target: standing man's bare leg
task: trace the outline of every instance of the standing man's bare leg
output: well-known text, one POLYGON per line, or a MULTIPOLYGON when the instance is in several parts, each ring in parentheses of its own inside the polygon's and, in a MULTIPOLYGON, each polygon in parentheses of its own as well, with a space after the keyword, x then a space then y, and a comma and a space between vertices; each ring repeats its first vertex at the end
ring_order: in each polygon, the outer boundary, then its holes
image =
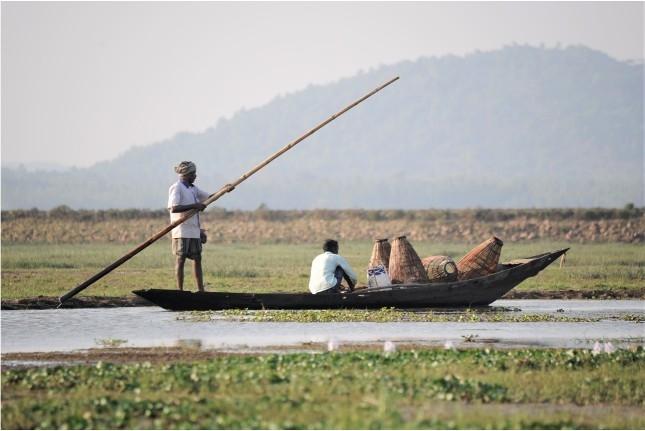
POLYGON ((177 287, 179 290, 183 290, 184 274, 184 269, 185 257, 177 256, 176 259, 175 274, 176 272, 176 283, 177 287))
POLYGON ((200 292, 204 292, 203 278, 203 274, 201 262, 201 257, 197 258, 195 258, 193 264, 194 274, 197 287, 200 292))

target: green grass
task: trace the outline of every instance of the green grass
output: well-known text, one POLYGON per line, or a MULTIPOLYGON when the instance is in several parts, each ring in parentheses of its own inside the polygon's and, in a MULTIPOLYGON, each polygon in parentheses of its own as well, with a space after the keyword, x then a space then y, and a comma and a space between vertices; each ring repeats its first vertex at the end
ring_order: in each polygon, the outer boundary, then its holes
POLYGON ((2 427, 7 428, 168 428, 326 429, 439 428, 623 428, 642 429, 645 425, 642 413, 645 394, 645 350, 639 349, 595 356, 586 350, 476 350, 454 351, 436 350, 402 351, 387 355, 377 352, 228 356, 216 357, 208 361, 159 365, 144 363, 120 365, 105 364, 2 371, 2 427))
MULTIPOLYGON (((42 244, 34 245, 2 243, 2 298, 23 298, 39 296, 59 296, 88 278, 135 247, 111 244, 94 244, 62 245, 42 244)), ((599 289, 609 291, 632 290, 642 291, 645 278, 645 250, 642 246, 618 243, 574 245, 550 242, 505 244, 502 254, 502 260, 525 257, 560 248, 571 246, 564 268, 560 269, 557 262, 535 277, 527 280, 517 288, 521 290, 599 289)), ((277 244, 267 245, 235 244, 230 245, 206 244, 203 256, 204 274, 207 290, 242 292, 306 292, 311 260, 320 250, 318 245, 277 244)), ((83 292, 86 295, 124 296, 136 289, 149 288, 174 288, 173 258, 168 241, 160 240, 83 292)), ((366 283, 365 268, 371 253, 372 243, 364 241, 341 243, 341 252, 359 274, 359 282, 366 283)), ((420 256, 443 254, 460 258, 476 244, 445 244, 426 242, 412 243, 420 256)), ((187 262, 186 287, 193 288, 192 272, 187 262)))

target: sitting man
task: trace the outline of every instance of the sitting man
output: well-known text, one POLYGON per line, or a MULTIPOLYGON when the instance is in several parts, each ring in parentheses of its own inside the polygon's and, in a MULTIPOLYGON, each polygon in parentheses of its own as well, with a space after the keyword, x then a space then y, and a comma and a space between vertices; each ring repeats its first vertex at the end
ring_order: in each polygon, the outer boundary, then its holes
POLYGON ((338 255, 339 247, 337 241, 329 239, 324 242, 323 247, 324 253, 315 257, 312 263, 309 285, 310 291, 314 294, 322 293, 326 294, 341 293, 341 282, 343 278, 347 281, 349 290, 353 290, 357 280, 357 276, 348 263, 342 256, 338 255))

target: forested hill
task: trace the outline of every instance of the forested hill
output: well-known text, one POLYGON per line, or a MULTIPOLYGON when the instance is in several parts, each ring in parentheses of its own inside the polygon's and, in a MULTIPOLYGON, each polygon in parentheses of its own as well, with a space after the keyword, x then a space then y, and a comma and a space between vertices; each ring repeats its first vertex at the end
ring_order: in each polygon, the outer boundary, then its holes
POLYGON ((616 61, 603 53, 583 47, 550 49, 513 45, 497 51, 467 55, 426 58, 379 67, 327 85, 313 85, 295 93, 279 96, 263 107, 238 112, 229 120, 221 119, 211 128, 200 134, 181 133, 163 142, 131 149, 117 158, 88 168, 56 172, 27 172, 11 169, 2 170, 2 209, 39 207, 45 209, 64 204, 74 208, 162 208, 166 206, 168 186, 176 179, 172 167, 180 160, 194 160, 198 166, 198 185, 209 191, 216 190, 350 102, 396 75, 400 80, 319 131, 254 176, 216 204, 229 208, 252 209, 262 204, 278 209, 339 208, 583 207, 603 206, 621 207, 630 202, 643 206, 643 65, 616 61))

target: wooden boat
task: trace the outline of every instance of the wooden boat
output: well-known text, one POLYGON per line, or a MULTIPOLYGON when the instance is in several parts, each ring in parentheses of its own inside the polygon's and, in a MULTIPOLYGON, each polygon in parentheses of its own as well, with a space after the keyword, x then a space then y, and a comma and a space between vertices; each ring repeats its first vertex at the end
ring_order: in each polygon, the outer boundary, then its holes
POLYGON ((345 294, 314 295, 310 293, 239 293, 217 292, 194 292, 164 289, 135 290, 133 293, 165 309, 175 311, 235 309, 324 309, 355 308, 362 309, 388 307, 407 308, 481 306, 489 305, 526 279, 537 274, 566 252, 568 248, 523 259, 519 259, 498 265, 497 271, 489 275, 464 281, 418 284, 402 284, 383 287, 356 290, 345 294))

